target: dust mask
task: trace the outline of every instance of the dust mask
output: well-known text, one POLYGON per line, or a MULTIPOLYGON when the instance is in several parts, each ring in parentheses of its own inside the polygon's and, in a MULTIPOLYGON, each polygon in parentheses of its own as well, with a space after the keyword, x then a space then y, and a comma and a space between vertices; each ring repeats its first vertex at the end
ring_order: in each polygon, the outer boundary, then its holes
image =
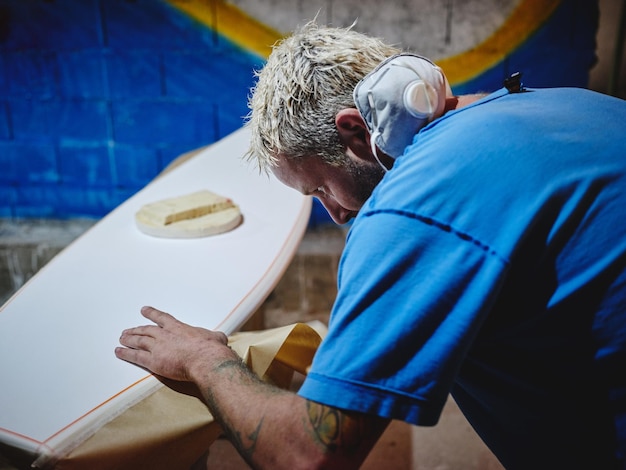
POLYGON ((387 170, 378 157, 376 147, 394 159, 401 155, 406 147, 411 144, 414 136, 420 129, 443 114, 447 97, 453 97, 450 86, 442 70, 428 59, 414 54, 404 53, 386 59, 358 83, 353 93, 355 104, 371 135, 372 152, 382 167, 387 170))

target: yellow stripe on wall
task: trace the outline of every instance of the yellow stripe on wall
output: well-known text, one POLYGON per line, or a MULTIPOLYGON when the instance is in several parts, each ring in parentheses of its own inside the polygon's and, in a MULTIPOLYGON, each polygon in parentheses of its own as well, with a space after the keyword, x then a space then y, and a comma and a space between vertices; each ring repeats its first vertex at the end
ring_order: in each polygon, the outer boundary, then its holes
POLYGON ((167 0, 172 6, 184 12, 196 20, 224 36, 237 45, 266 59, 271 52, 272 45, 283 36, 280 33, 252 18, 233 5, 228 4, 221 0, 167 0))
POLYGON ((463 83, 477 76, 496 65, 515 50, 544 24, 560 3, 560 0, 522 0, 503 24, 490 36, 483 42, 469 50, 454 56, 437 60, 436 62, 444 71, 451 85, 463 83))
MULTIPOLYGON (((499 63, 516 49, 543 25, 561 2, 561 0, 522 0, 503 24, 483 42, 464 52, 450 57, 439 59, 436 62, 445 72, 451 85, 463 83, 479 75, 499 63)), ((236 7, 221 0, 168 0, 171 5, 226 37, 239 46, 264 58, 270 54, 272 45, 282 37, 280 33, 252 18, 236 7)))

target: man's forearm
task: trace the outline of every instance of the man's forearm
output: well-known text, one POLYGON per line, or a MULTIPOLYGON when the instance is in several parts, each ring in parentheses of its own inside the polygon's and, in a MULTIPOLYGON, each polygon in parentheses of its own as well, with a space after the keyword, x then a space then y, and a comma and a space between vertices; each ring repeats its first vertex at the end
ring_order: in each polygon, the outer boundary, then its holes
POLYGON ((204 368, 194 372, 193 377, 202 394, 207 405, 241 455, 253 468, 291 469, 302 468, 358 468, 386 425, 386 421, 358 414, 350 414, 306 400, 292 393, 263 382, 247 368, 233 352, 233 357, 222 361, 211 369, 204 368))
POLYGON ((215 419, 221 424, 224 431, 243 458, 251 465, 255 467, 261 466, 259 461, 259 455, 255 455, 260 434, 265 421, 265 410, 258 408, 267 405, 267 400, 279 395, 288 395, 285 391, 262 382, 237 356, 218 364, 212 371, 199 376, 196 380, 205 402, 215 419))

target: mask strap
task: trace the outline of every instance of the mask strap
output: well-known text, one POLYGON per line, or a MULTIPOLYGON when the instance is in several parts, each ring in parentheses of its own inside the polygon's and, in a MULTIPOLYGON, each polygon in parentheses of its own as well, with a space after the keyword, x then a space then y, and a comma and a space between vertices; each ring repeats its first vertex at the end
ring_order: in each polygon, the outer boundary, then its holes
POLYGON ((377 116, 372 93, 369 90, 367 96, 371 111, 372 115, 372 123, 373 131, 370 137, 370 142, 371 150, 378 164, 382 167, 385 172, 389 171, 382 163, 377 154, 376 141, 381 134, 381 133, 378 127, 377 116))

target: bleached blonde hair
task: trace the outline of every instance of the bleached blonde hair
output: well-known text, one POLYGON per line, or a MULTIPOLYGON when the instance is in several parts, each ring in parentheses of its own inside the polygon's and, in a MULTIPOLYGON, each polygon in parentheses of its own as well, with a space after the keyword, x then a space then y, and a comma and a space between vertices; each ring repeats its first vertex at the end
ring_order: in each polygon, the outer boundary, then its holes
POLYGON ((278 155, 290 158, 317 156, 334 165, 340 165, 345 157, 345 149, 340 140, 335 123, 335 116, 341 109, 354 108, 353 91, 358 82, 386 58, 399 52, 397 48, 385 44, 379 39, 356 32, 351 28, 336 28, 321 26, 311 21, 276 45, 263 68, 255 73, 257 80, 248 102, 250 110, 246 124, 252 132, 250 147, 246 155, 249 160, 257 162, 260 170, 268 172, 276 163, 278 155))

